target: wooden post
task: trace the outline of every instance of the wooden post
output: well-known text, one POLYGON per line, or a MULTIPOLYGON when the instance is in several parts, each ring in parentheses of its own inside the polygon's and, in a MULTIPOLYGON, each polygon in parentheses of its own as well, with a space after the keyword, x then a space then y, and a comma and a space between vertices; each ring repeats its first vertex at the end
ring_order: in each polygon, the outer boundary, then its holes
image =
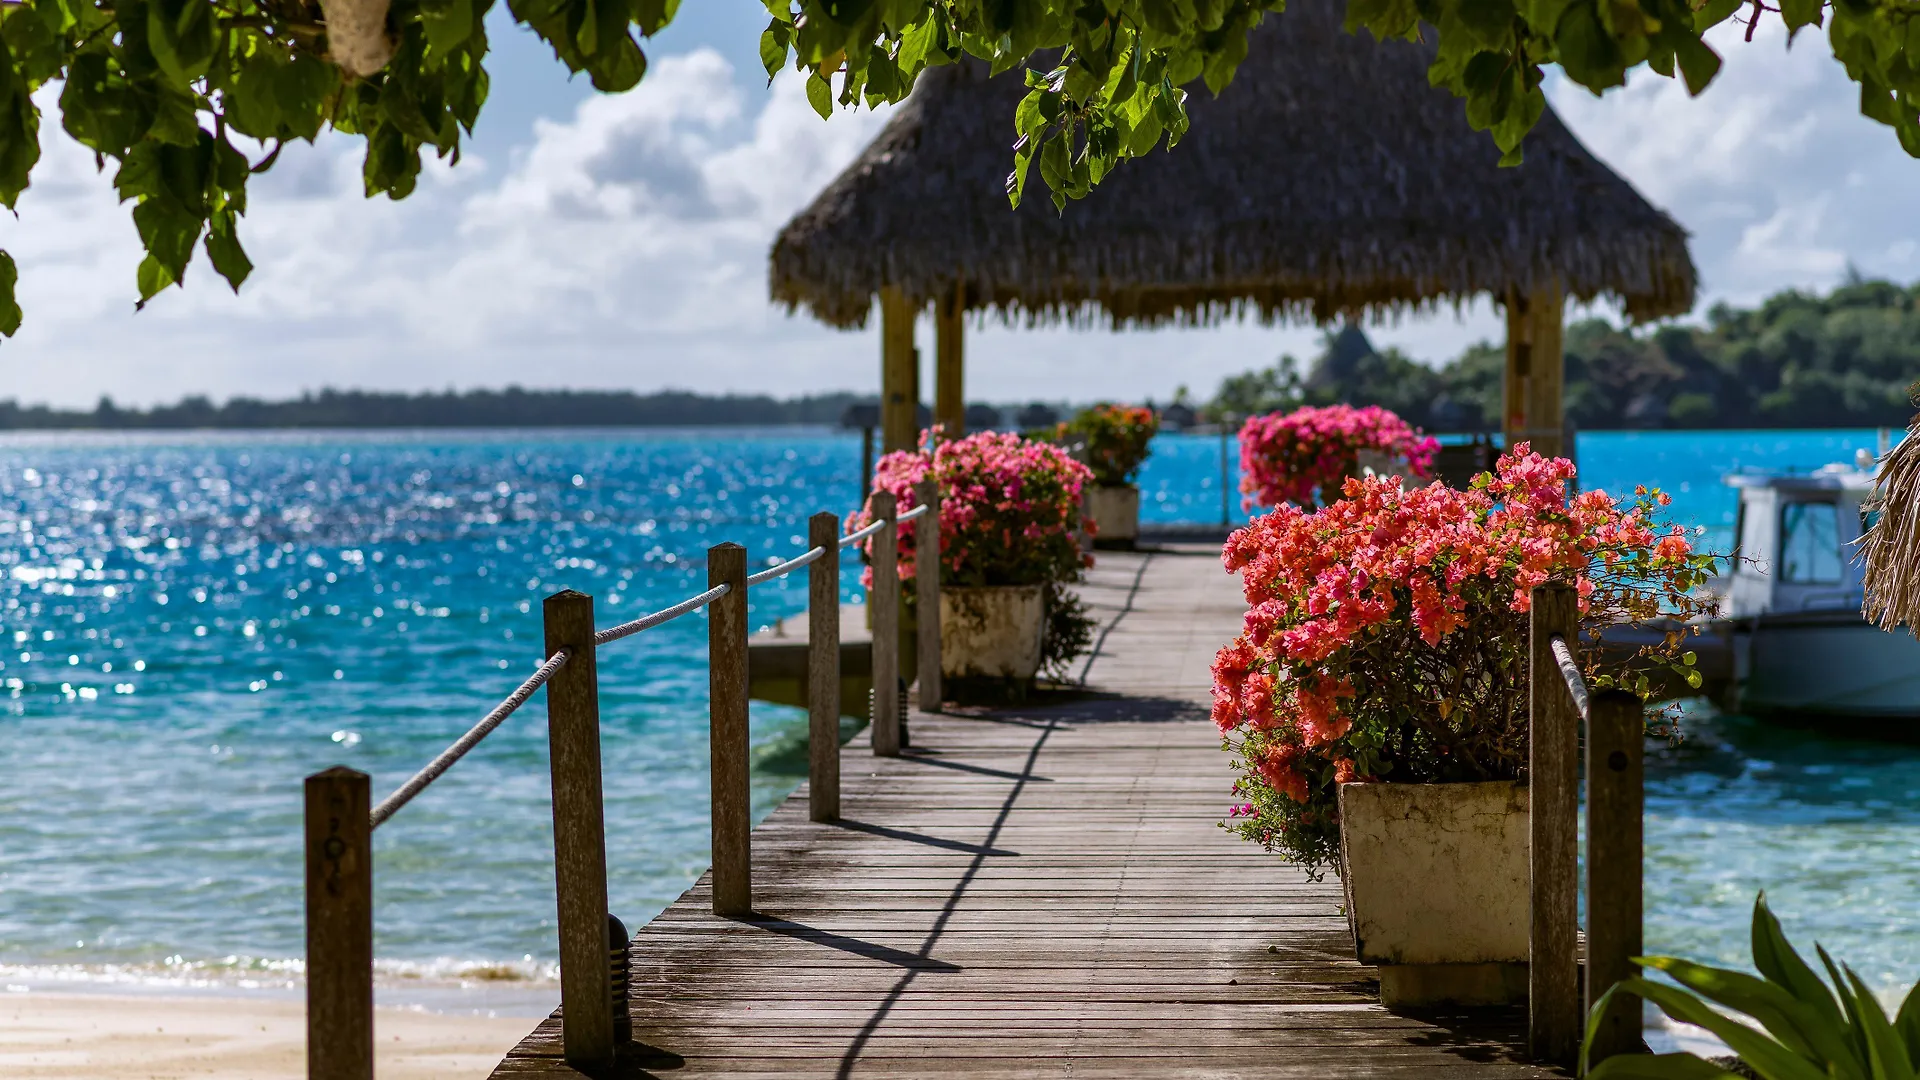
POLYGON ((1533 589, 1531 608, 1529 759, 1531 902, 1529 989, 1529 1050, 1536 1060, 1567 1064, 1575 1058, 1583 1028, 1577 973, 1578 863, 1578 712, 1549 644, 1552 636, 1561 636, 1571 648, 1577 647, 1578 599, 1574 587, 1552 582, 1533 589))
POLYGON ((1527 387, 1530 430, 1528 436, 1535 452, 1550 457, 1566 456, 1571 448, 1566 445, 1563 336, 1564 300, 1557 288, 1537 291, 1529 303, 1528 313, 1531 324, 1531 372, 1527 387))
POLYGON ((373 1080, 372 887, 368 775, 339 765, 305 778, 305 867, 307 938, 307 1075, 315 1080, 373 1080))
POLYGON ((936 342, 935 402, 934 419, 943 429, 943 438, 953 440, 965 436, 964 361, 964 308, 965 286, 963 281, 956 281, 951 291, 935 302, 936 342))
POLYGON ((565 1060, 579 1070, 610 1064, 615 1053, 608 978, 608 908, 593 603, 591 596, 567 590, 546 597, 543 606, 546 655, 567 649, 570 658, 546 684, 548 710, 557 897, 557 919, 565 1060))
POLYGON ((841 708, 840 630, 840 528, 838 516, 822 511, 809 519, 809 547, 825 547, 826 553, 809 566, 809 634, 808 673, 809 733, 809 813, 813 822, 837 821, 840 811, 840 761, 839 720, 841 708))
POLYGON ((1544 288, 1529 294, 1509 293, 1506 316, 1508 333, 1503 391, 1503 432, 1508 448, 1520 441, 1528 441, 1534 451, 1545 456, 1562 456, 1566 452, 1564 426, 1564 365, 1563 342, 1564 298, 1557 288, 1544 288))
POLYGON ((871 492, 875 462, 874 447, 874 427, 868 426, 862 429, 862 449, 860 483, 861 499, 863 503, 871 492))
POLYGON ((941 542, 940 499, 937 481, 930 478, 920 481, 916 488, 916 499, 930 509, 916 521, 915 551, 916 601, 918 611, 917 656, 917 678, 919 690, 919 706, 923 712, 939 712, 943 696, 942 651, 940 613, 941 542))
POLYGON ((897 533, 897 508, 895 495, 885 492, 875 492, 870 499, 871 514, 888 523, 873 536, 871 552, 873 585, 869 595, 871 631, 871 661, 872 683, 871 719, 873 752, 880 756, 898 756, 900 749, 900 722, 898 697, 900 594, 896 555, 897 533))
POLYGON ((751 831, 747 643, 748 636, 747 551, 742 545, 729 542, 708 548, 709 588, 728 583, 730 590, 709 605, 710 732, 713 912, 718 915, 740 917, 752 913, 750 842, 751 831))
MULTIPOLYGON (((1587 916, 1586 1001, 1589 1008, 1612 984, 1640 972, 1628 959, 1642 954, 1643 705, 1633 693, 1609 689, 1592 700, 1587 742, 1587 916)), ((1616 996, 1595 1035, 1590 1060, 1595 1063, 1615 1054, 1643 1052, 1641 1005, 1637 996, 1616 996)))
POLYGON ((917 443, 918 369, 914 340, 915 311, 896 287, 886 285, 880 292, 882 361, 882 453, 913 449, 917 443))
POLYGON ((1508 292, 1505 312, 1507 332, 1502 388, 1502 436, 1507 447, 1525 439, 1530 426, 1528 382, 1531 375, 1532 343, 1532 324, 1528 316, 1528 297, 1517 290, 1508 292))

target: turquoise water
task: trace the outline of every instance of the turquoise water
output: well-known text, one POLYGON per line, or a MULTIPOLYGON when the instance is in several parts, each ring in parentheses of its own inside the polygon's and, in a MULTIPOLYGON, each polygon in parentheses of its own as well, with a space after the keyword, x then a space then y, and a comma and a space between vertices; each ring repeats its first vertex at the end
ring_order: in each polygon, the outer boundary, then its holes
MULTIPOLYGON (((755 566, 800 549, 809 513, 852 508, 857 495, 858 439, 822 429, 765 432, 336 433, 133 436, 58 435, 0 438, 0 830, 0 973, 17 985, 52 977, 283 980, 301 951, 300 777, 340 761, 373 774, 376 798, 397 784, 506 693, 539 659, 538 597, 566 586, 595 594, 603 623, 634 616, 704 588, 704 548, 723 539, 745 542, 755 566)), ((1920 963, 1911 899, 1920 889, 1920 751, 1827 741, 1700 714, 1693 743, 1654 764, 1649 787, 1649 946, 1738 961, 1753 892, 1767 885, 1791 932, 1817 937, 1877 979, 1909 981, 1920 963)), ((514 719, 377 834, 377 952, 390 975, 456 975, 483 966, 543 980, 553 957, 551 848, 543 723, 538 708, 514 719)), ((690 617, 609 648, 601 658, 611 897, 616 913, 637 924, 675 897, 707 864, 704 623, 690 617)), ((1734 505, 1717 477, 1732 467, 1811 468, 1874 446, 1873 432, 1584 434, 1578 446, 1586 484, 1620 491, 1645 482, 1673 491, 1680 520, 1724 531, 1734 505)), ((1141 478, 1147 521, 1219 521, 1222 506, 1217 438, 1167 436, 1141 478)), ((800 781, 804 716, 794 709, 755 705, 755 803, 764 812, 800 781)), ((755 589, 752 617, 760 625, 804 607, 804 578, 755 589)))

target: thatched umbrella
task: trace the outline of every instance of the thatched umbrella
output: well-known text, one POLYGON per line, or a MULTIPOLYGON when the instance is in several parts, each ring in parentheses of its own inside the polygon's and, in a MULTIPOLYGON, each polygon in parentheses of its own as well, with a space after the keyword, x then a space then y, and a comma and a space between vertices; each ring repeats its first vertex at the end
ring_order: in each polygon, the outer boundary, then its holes
MULTIPOLYGON (((883 301, 883 353, 892 358, 889 397, 912 400, 911 313, 934 302, 941 331, 941 420, 957 419, 960 315, 973 310, 1029 323, 1110 321, 1115 327, 1211 323, 1227 316, 1328 320, 1467 302, 1485 293, 1508 305, 1517 328, 1551 335, 1533 350, 1557 355, 1562 298, 1615 297, 1635 319, 1683 313, 1692 306, 1696 278, 1682 229, 1590 154, 1549 110, 1526 141, 1524 165, 1501 170, 1492 138, 1469 127, 1460 101, 1427 81, 1431 46, 1345 34, 1340 0, 1300 0, 1256 30, 1234 83, 1216 100, 1199 84, 1190 89, 1191 131, 1175 150, 1126 163, 1085 199, 1056 214, 1035 170, 1024 206, 1010 212, 1004 195, 1014 110, 1025 89, 1018 71, 991 79, 973 62, 930 70, 870 147, 782 230, 770 255, 772 298, 838 327, 863 326, 877 294, 883 301)), ((1558 364, 1530 365, 1523 346, 1513 359, 1553 410, 1549 425, 1525 423, 1525 395, 1508 408, 1509 426, 1558 428, 1558 364)))
POLYGON ((1877 521, 1861 538, 1866 557, 1865 578, 1865 608, 1867 617, 1890 631, 1903 624, 1920 638, 1920 416, 1915 417, 1901 443, 1880 463, 1876 484, 1877 521))

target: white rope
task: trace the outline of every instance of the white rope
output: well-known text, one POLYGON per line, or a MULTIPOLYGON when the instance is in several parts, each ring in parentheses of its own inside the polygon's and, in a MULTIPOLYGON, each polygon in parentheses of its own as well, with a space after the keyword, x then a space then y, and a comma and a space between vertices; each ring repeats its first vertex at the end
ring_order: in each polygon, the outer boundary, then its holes
POLYGON ((839 540, 839 546, 843 548, 853 545, 879 532, 888 522, 884 519, 879 519, 867 526, 839 540))
POLYGON ((826 553, 826 548, 817 546, 798 557, 749 576, 746 580, 747 585, 752 586, 784 575, 818 560, 826 553))
POLYGON ((1566 642, 1560 635, 1552 635, 1549 642, 1554 657, 1582 719, 1589 719, 1590 708, 1588 689, 1566 642))
POLYGON ((922 503, 910 510, 897 516, 896 520, 899 522, 904 522, 913 520, 924 515, 929 508, 929 504, 922 503))
POLYGON ((670 607, 622 624, 597 632, 593 640, 596 646, 603 645, 660 625, 697 609, 727 594, 731 586, 724 583, 670 607))
POLYGON ((375 807, 370 812, 371 828, 377 828, 447 770, 498 726, 569 661, 570 653, 565 648, 557 651, 507 698, 427 765, 375 807))

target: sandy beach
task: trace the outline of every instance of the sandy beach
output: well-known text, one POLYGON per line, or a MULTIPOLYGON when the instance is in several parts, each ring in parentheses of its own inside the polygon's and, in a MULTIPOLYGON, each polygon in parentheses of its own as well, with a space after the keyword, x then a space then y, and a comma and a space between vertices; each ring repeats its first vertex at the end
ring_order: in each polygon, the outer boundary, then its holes
MULTIPOLYGON (((0 1074, 16 1080, 87 1077, 91 1080, 305 1080, 304 1004, 298 1000, 251 997, 177 997, 44 993, 0 995, 0 1074)), ((536 1024, 531 1018, 440 1014, 401 1008, 380 1008, 376 1016, 376 1067, 383 1080, 486 1078, 505 1052, 536 1024)))

